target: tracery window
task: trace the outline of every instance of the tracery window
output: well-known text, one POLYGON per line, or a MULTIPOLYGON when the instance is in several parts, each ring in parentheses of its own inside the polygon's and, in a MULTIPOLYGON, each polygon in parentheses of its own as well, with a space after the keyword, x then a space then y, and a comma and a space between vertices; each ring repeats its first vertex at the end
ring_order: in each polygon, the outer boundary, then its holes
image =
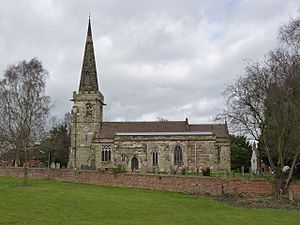
POLYGON ((157 166, 158 164, 158 152, 156 151, 155 150, 152 154, 152 160, 153 166, 157 166))
POLYGON ((182 148, 178 145, 176 145, 174 151, 174 164, 176 165, 180 164, 178 165, 182 164, 182 148))
POLYGON ((102 148, 101 156, 102 156, 101 158, 103 162, 107 161, 111 161, 111 146, 109 145, 103 145, 102 148))
POLYGON ((86 106, 86 117, 91 118, 92 118, 93 114, 93 107, 91 103, 87 103, 86 106))

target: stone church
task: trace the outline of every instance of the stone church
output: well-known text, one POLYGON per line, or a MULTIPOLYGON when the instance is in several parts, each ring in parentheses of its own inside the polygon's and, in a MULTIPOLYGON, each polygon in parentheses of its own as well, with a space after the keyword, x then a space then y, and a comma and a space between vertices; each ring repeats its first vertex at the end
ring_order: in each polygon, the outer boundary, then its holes
POLYGON ((97 73, 90 20, 89 20, 80 80, 79 91, 74 91, 72 101, 73 101, 71 130, 71 144, 68 167, 76 169, 86 169, 109 170, 122 164, 128 172, 164 172, 168 173, 195 172, 205 168, 209 168, 213 171, 219 171, 230 170, 230 154, 229 135, 227 124, 190 124, 188 119, 181 121, 122 122, 107 122, 103 121, 103 115, 104 97, 98 87, 97 73))

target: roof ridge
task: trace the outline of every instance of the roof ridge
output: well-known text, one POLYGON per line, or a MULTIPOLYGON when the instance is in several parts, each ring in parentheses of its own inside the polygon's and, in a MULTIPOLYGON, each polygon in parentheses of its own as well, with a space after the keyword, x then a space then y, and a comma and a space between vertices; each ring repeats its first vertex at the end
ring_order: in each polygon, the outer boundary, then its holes
POLYGON ((192 126, 195 125, 211 125, 209 126, 214 125, 227 125, 224 123, 225 124, 221 123, 222 124, 218 123, 203 123, 199 124, 188 124, 192 126))
POLYGON ((185 123, 185 121, 105 121, 102 123, 172 123, 176 122, 185 123))

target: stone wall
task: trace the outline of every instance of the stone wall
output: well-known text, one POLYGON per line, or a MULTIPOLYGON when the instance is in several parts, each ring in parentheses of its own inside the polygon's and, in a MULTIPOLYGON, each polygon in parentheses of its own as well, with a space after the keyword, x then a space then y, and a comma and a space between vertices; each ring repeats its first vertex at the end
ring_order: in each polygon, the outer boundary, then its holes
POLYGON ((143 172, 150 172, 154 171, 165 172, 174 172, 179 173, 183 170, 190 172, 202 171, 201 169, 209 168, 213 171, 226 171, 230 170, 230 148, 228 139, 224 140, 220 140, 214 136, 210 135, 204 136, 192 136, 119 136, 109 141, 106 140, 99 143, 93 143, 93 147, 95 148, 96 162, 96 168, 112 168, 118 165, 124 165, 127 171, 131 171, 131 161, 133 157, 136 157, 138 161, 138 171, 143 172), (111 161, 102 163, 101 159, 101 153, 102 147, 107 145, 111 146, 112 152, 112 156, 111 161), (179 165, 174 163, 174 150, 177 145, 181 147, 182 151, 182 163, 179 165), (157 165, 153 165, 153 152, 157 152, 158 156, 158 160, 157 165), (122 155, 126 156, 124 161, 122 161, 122 155))
POLYGON ((95 166, 95 155, 93 150, 91 147, 94 134, 100 130, 100 125, 102 121, 103 109, 103 104, 104 98, 101 92, 97 91, 80 91, 79 93, 73 92, 73 98, 74 104, 72 110, 71 133, 71 150, 69 154, 69 161, 68 168, 80 168, 81 165, 86 166, 95 166), (75 146, 76 148, 76 158, 75 155, 75 146))
MULTIPOLYGON (((222 193, 237 195, 255 196, 273 193, 273 186, 271 182, 264 180, 249 180, 227 179, 223 179, 214 177, 190 176, 177 176, 163 175, 141 174, 128 173, 124 174, 101 173, 94 171, 53 170, 42 169, 33 169, 29 169, 29 178, 48 179, 59 181, 64 181, 111 186, 140 188, 145 189, 165 190, 175 192, 181 192, 194 194, 198 194, 221 195, 222 193)), ((0 168, 0 176, 4 176, 23 177, 23 168, 0 168)), ((300 184, 292 184, 290 189, 292 192, 295 199, 300 199, 300 184)))

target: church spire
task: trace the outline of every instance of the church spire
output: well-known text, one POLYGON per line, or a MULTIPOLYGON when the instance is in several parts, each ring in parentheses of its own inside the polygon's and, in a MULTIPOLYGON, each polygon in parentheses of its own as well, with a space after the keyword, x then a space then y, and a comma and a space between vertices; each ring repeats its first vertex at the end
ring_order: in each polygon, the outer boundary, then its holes
POLYGON ((85 47, 83 62, 82 67, 80 84, 79 89, 79 91, 98 91, 98 87, 97 74, 95 58, 93 43, 91 26, 90 17, 89 15, 88 27, 86 40, 85 47))

